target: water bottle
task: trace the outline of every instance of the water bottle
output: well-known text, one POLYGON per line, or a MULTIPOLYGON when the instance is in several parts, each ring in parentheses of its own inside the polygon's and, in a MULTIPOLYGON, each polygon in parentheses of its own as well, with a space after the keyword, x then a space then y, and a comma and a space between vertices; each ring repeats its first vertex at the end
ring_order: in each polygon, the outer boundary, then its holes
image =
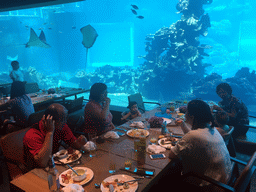
POLYGON ((162 135, 166 135, 168 132, 167 127, 166 129, 167 124, 166 121, 165 121, 162 126, 161 133, 162 135))
POLYGON ((49 164, 48 179, 48 184, 50 192, 60 192, 60 186, 59 177, 59 173, 55 166, 54 160, 52 156, 50 156, 49 164))

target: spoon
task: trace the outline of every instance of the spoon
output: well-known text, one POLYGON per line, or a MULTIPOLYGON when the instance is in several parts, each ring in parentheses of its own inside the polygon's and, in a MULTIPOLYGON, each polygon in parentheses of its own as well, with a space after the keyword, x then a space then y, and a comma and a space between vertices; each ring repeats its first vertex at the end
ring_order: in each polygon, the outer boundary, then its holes
POLYGON ((100 183, 95 183, 95 188, 100 188, 100 183))
POLYGON ((78 176, 79 176, 77 172, 68 164, 66 165, 78 176))

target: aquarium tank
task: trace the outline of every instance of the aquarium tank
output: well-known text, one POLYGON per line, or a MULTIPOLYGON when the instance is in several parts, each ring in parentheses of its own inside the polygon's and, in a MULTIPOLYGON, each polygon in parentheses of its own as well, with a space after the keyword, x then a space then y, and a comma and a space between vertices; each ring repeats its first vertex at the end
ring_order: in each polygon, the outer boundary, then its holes
POLYGON ((0 12, 0 84, 12 83, 9 74, 12 70, 11 62, 15 60, 19 62, 25 81, 38 83, 40 89, 46 89, 58 87, 70 87, 88 89, 96 82, 102 82, 107 84, 109 93, 116 96, 116 105, 122 105, 122 96, 127 107, 127 96, 136 93, 141 93, 144 99, 163 103, 173 100, 189 100, 195 98, 216 101, 220 100, 215 91, 217 85, 222 82, 227 82, 232 86, 234 95, 242 99, 251 111, 256 104, 256 18, 254 12, 256 1, 250 0, 140 0, 87 0, 61 4, 51 4, 47 6, 36 6, 25 9, 23 7, 12 10, 0 12))

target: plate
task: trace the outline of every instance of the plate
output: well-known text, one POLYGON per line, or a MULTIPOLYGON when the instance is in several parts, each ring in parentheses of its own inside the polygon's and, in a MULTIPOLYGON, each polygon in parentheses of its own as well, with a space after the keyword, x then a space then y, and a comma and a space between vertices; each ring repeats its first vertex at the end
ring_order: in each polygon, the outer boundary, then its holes
MULTIPOLYGON (((82 155, 82 153, 78 150, 74 150, 73 154, 68 154, 67 157, 63 158, 64 159, 59 159, 59 161, 56 161, 55 159, 55 164, 62 164, 59 162, 61 162, 65 164, 74 162, 80 159, 82 155), (68 158, 72 155, 73 155, 76 154, 78 155, 76 159, 72 160, 73 159, 68 160, 68 158)), ((52 156, 56 157, 56 154, 55 154, 52 156)))
MULTIPOLYGON (((162 141, 166 141, 167 140, 166 136, 165 138, 162 138, 158 140, 158 144, 163 147, 167 149, 169 149, 173 146, 170 142, 170 144, 163 144, 165 145, 161 144, 162 141)), ((175 143, 180 139, 172 137, 175 139, 175 143)))
POLYGON ((73 179, 70 179, 68 184, 64 183, 61 176, 64 174, 67 174, 69 171, 72 175, 72 171, 73 170, 69 169, 61 173, 59 176, 60 183, 61 185, 66 187, 67 186, 70 184, 71 184, 75 183, 73 184, 83 185, 91 181, 94 175, 93 171, 89 168, 85 167, 76 167, 73 169, 77 170, 75 169, 84 169, 86 172, 86 178, 83 180, 79 182, 74 182, 73 179))
POLYGON ((126 134, 131 137, 135 138, 139 138, 143 136, 147 137, 148 135, 149 137, 149 132, 147 130, 141 129, 132 129, 128 131, 127 130, 126 134))
MULTIPOLYGON (((106 178, 103 182, 114 182, 115 179, 118 179, 120 181, 125 181, 123 182, 127 181, 135 179, 135 178, 132 177, 128 175, 121 174, 119 175, 114 175, 106 178)), ((138 186, 138 182, 137 181, 132 184, 129 184, 129 188, 128 189, 124 189, 123 186, 118 186, 114 185, 115 189, 115 191, 129 192, 135 192, 137 190, 138 186)), ((103 185, 102 183, 100 188, 102 192, 109 192, 109 188, 103 186, 103 185)))

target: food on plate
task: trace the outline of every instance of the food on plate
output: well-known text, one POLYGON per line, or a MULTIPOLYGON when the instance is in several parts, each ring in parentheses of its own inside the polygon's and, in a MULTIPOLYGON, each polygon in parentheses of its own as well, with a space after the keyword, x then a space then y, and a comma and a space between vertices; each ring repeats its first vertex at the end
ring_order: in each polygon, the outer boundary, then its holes
POLYGON ((132 137, 139 137, 146 136, 146 134, 145 130, 141 129, 132 129, 132 130, 128 132, 128 135, 132 137))
MULTIPOLYGON (((115 188, 119 187, 118 186, 117 182, 118 183, 123 183, 125 184, 119 186, 122 187, 124 189, 129 189, 130 186, 129 185, 134 183, 135 182, 128 183, 124 183, 125 181, 120 180, 116 179, 115 180, 111 182, 107 182, 103 181, 102 183, 103 187, 108 188, 109 188, 109 186, 111 183, 114 187, 115 188)), ((121 191, 122 191, 121 187, 120 190, 121 191)))
POLYGON ((165 139, 162 139, 160 142, 161 145, 167 145, 172 144, 170 145, 175 146, 176 142, 177 144, 177 139, 173 137, 169 137, 165 139))
POLYGON ((65 174, 61 174, 62 182, 66 184, 69 184, 69 182, 71 179, 71 177, 72 171, 69 171, 65 174))
POLYGON ((165 137, 164 135, 159 135, 159 137, 157 138, 161 139, 165 137))
POLYGON ((72 160, 71 161, 78 159, 79 155, 75 153, 71 155, 67 158, 67 162, 68 161, 72 160))

